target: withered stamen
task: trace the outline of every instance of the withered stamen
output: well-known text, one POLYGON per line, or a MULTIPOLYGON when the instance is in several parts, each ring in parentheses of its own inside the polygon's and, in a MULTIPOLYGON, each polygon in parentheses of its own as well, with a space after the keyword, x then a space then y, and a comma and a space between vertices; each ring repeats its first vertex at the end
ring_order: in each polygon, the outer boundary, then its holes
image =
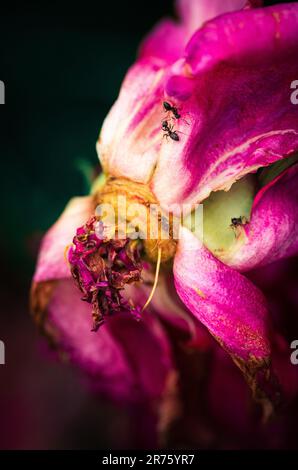
POLYGON ((124 239, 118 239, 100 238, 95 234, 94 227, 98 221, 96 217, 91 217, 84 226, 77 229, 77 233, 73 240, 73 244, 68 252, 68 260, 70 264, 72 275, 76 283, 83 294, 82 300, 92 304, 93 331, 97 331, 100 325, 104 323, 105 318, 118 312, 130 312, 138 317, 140 313, 140 308, 134 306, 127 300, 122 297, 121 292, 127 284, 141 281, 141 274, 142 266, 140 258, 140 243, 128 238, 124 239))
POLYGON ((151 301, 155 292, 157 286, 160 268, 162 251, 161 247, 159 247, 158 250, 157 260, 155 276, 154 283, 150 294, 145 304, 142 309, 143 312, 146 308, 147 308, 151 301))

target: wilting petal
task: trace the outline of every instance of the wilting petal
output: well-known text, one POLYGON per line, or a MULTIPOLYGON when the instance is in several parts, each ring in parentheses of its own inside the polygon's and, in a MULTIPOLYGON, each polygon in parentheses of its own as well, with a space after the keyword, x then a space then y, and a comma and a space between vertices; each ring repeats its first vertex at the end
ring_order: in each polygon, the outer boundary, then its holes
POLYGON ((255 199, 252 207, 251 218, 249 223, 238 228, 239 234, 237 241, 234 246, 232 251, 227 253, 221 258, 223 262, 236 269, 244 271, 268 264, 279 259, 295 255, 298 251, 298 226, 297 222, 298 214, 298 166, 297 164, 284 172, 270 183, 260 190, 255 199))
POLYGON ((72 243, 72 240, 77 228, 87 221, 94 208, 94 202, 92 197, 77 197, 70 200, 61 216, 49 230, 43 239, 34 276, 34 281, 39 282, 47 280, 59 279, 71 277, 70 270, 65 258, 65 251, 67 246, 72 243))
POLYGON ((161 63, 145 59, 140 61, 130 69, 124 81, 118 98, 104 122, 97 146, 98 155, 105 172, 117 176, 123 176, 139 182, 148 182, 155 167, 162 139, 161 124, 163 113, 162 104, 165 69, 161 67, 161 63))
POLYGON ((261 292, 247 279, 236 271, 218 261, 199 241, 188 229, 182 228, 177 252, 174 263, 174 272, 176 289, 181 299, 192 312, 209 330, 218 341, 229 353, 234 361, 242 370, 256 397, 261 398, 268 398, 274 403, 279 401, 279 391, 270 367, 271 350, 269 340, 269 321, 266 301, 261 292))
POLYGON ((238 12, 222 16, 208 23, 195 34, 187 45, 185 58, 172 66, 172 73, 165 87, 169 100, 177 105, 182 117, 176 124, 176 130, 181 133, 179 142, 164 139, 152 185, 153 191, 163 205, 174 203, 197 202, 206 198, 214 190, 229 189, 232 183, 244 175, 289 155, 298 147, 298 107, 291 103, 291 83, 298 74, 297 50, 298 38, 298 4, 287 4, 261 9, 238 12))
POLYGON ((120 343, 123 352, 129 362, 135 377, 135 382, 134 399, 138 399, 143 396, 150 398, 160 398, 163 393, 166 384, 167 376, 173 369, 170 346, 164 330, 156 317, 157 316, 147 313, 143 313, 142 320, 138 322, 129 315, 122 315, 118 320, 116 317, 110 321, 110 328, 116 340, 120 343))
POLYGON ((61 280, 52 285, 52 291, 45 306, 42 296, 43 283, 39 284, 38 288, 35 292, 35 314, 43 317, 43 329, 51 338, 55 346, 75 364, 79 366, 92 379, 92 383, 97 390, 119 400, 138 401, 146 398, 155 398, 161 395, 167 375, 171 367, 170 352, 166 337, 156 318, 152 317, 139 322, 124 313, 107 321, 101 328, 99 332, 91 332, 91 320, 90 305, 81 301, 79 292, 71 280, 61 280), (39 308, 46 309, 40 312, 39 308))

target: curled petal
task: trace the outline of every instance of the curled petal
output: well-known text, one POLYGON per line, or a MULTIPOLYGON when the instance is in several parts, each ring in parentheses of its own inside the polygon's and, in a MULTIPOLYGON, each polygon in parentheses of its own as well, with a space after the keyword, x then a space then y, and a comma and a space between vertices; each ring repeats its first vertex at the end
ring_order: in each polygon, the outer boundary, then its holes
POLYGON ((175 102, 182 117, 175 125, 181 141, 163 141, 157 166, 151 185, 154 192, 163 205, 186 202, 190 203, 202 201, 214 190, 228 190, 235 181, 243 176, 289 155, 298 148, 298 107, 291 103, 291 83, 298 74, 297 50, 298 38, 298 3, 232 13, 219 17, 198 30, 187 45, 184 59, 175 63, 165 86, 168 99, 175 102))
POLYGON ((223 262, 236 269, 244 271, 268 264, 274 261, 297 254, 298 250, 298 226, 297 222, 298 212, 298 165, 296 164, 285 171, 271 182, 261 189, 256 196, 252 207, 251 218, 249 223, 239 228, 239 233, 238 238, 231 252, 227 252, 226 255, 221 258, 223 262))
POLYGON ((174 269, 175 283, 178 294, 184 303, 201 322, 208 328, 210 332, 227 351, 244 374, 256 397, 268 405, 268 398, 273 404, 278 404, 280 397, 280 390, 270 367, 271 351, 269 337, 269 321, 266 301, 261 292, 245 277, 219 261, 210 253, 188 229, 182 228, 177 252, 174 263, 174 269))
POLYGON ((65 251, 68 245, 72 243, 72 240, 78 226, 82 225, 87 220, 94 209, 94 202, 92 197, 87 196, 85 197, 77 197, 70 200, 61 216, 49 230, 43 239, 34 276, 34 281, 39 282, 49 280, 67 278, 71 276, 69 267, 65 257, 65 251))

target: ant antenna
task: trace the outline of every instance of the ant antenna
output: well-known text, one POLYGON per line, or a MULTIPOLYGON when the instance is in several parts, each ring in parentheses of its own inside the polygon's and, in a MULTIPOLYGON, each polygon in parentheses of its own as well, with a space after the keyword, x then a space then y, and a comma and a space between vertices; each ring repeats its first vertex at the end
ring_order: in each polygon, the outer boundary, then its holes
POLYGON ((147 308, 151 301, 155 292, 157 285, 159 275, 161 260, 162 249, 159 246, 158 251, 157 261, 156 268, 155 277, 153 286, 150 294, 145 304, 142 309, 143 312, 146 308, 147 308))
POLYGON ((191 134, 187 134, 183 132, 176 129, 175 132, 179 134, 186 135, 184 136, 188 136, 191 134))

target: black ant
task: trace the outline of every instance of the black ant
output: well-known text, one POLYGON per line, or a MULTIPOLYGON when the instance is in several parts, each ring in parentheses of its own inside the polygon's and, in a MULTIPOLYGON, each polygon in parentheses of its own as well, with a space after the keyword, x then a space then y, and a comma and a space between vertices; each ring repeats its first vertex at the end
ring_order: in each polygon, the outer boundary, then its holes
POLYGON ((166 113, 167 112, 172 112, 175 119, 177 119, 181 118, 181 115, 178 110, 177 107, 173 106, 169 103, 165 101, 163 103, 163 107, 166 113))
POLYGON ((169 137, 173 140, 175 141, 179 141, 180 140, 178 135, 176 131, 173 130, 174 126, 172 125, 169 126, 168 121, 163 121, 162 124, 162 128, 165 132, 164 137, 169 137))
POLYGON ((231 219, 231 224, 229 225, 233 228, 237 228, 236 227, 244 225, 248 222, 246 218, 247 217, 241 216, 239 217, 235 217, 231 219))

